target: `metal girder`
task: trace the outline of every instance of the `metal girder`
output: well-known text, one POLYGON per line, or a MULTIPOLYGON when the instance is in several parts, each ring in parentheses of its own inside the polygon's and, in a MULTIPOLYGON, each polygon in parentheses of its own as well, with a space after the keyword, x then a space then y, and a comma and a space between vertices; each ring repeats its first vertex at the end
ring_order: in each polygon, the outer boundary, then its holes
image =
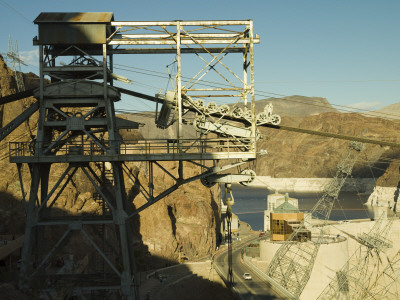
MULTIPOLYGON (((135 38, 140 39, 160 39, 171 38, 171 34, 118 34, 114 35, 113 39, 135 38)), ((190 34, 191 37, 196 38, 218 38, 218 41, 224 38, 235 38, 239 35, 236 33, 218 33, 214 34, 210 33, 201 33, 199 34, 190 34)), ((183 34, 182 38, 186 37, 183 34)), ((181 21, 181 25, 184 26, 182 23, 181 21)))
POLYGON ((83 66, 70 66, 50 67, 43 67, 43 72, 47 73, 45 74, 52 72, 76 72, 83 71, 88 72, 95 71, 99 72, 103 71, 103 67, 101 66, 85 66, 81 65, 83 66))
POLYGON ((373 284, 369 287, 368 291, 363 295, 363 299, 369 300, 378 299, 400 299, 400 289, 399 285, 400 279, 400 250, 395 255, 388 260, 388 264, 383 270, 377 277, 373 284))
MULTIPOLYGON (((110 45, 174 45, 177 43, 173 40, 165 40, 161 41, 157 39, 140 39, 134 38, 136 39, 130 38, 132 39, 114 39, 107 43, 110 45)), ((233 42, 229 39, 201 39, 197 38, 197 42, 190 40, 181 40, 181 45, 196 45, 197 43, 204 44, 214 44, 218 43, 225 44, 233 42)), ((238 39, 234 42, 241 44, 250 44, 250 38, 244 38, 242 39, 238 39)), ((256 44, 260 39, 255 39, 256 44)), ((225 51, 229 54, 229 49, 225 51)))
POLYGON ((20 147, 14 148, 11 143, 10 154, 10 163, 49 163, 82 162, 95 162, 129 161, 177 161, 200 160, 210 160, 243 159, 255 159, 258 153, 248 152, 226 152, 204 153, 184 153, 178 154, 171 153, 161 154, 142 154, 139 152, 136 154, 125 154, 111 155, 107 154, 85 155, 73 154, 73 153, 62 155, 34 156, 29 153, 28 143, 22 143, 20 147), (18 152, 20 149, 22 152, 18 152))
POLYGON ((175 21, 110 22, 116 29, 107 39, 107 45, 117 45, 133 47, 131 49, 117 49, 117 51, 131 51, 139 54, 143 49, 135 51, 135 46, 147 45, 146 53, 170 53, 175 50, 176 56, 176 100, 177 120, 177 133, 178 139, 182 139, 182 116, 183 112, 184 94, 193 93, 191 97, 200 97, 196 92, 202 90, 207 92, 203 97, 233 97, 243 104, 248 115, 247 121, 250 125, 251 140, 251 148, 255 151, 256 122, 254 96, 254 56, 253 45, 259 42, 259 37, 253 33, 253 20, 187 21, 175 21), (182 84, 181 74, 184 66, 181 60, 181 55, 184 51, 195 53, 200 60, 204 62, 204 67, 190 80, 186 84, 182 84), (193 87, 210 71, 216 73, 218 78, 225 84, 230 84, 233 88, 226 89, 237 93, 221 95, 221 88, 212 88, 206 89, 193 87), (242 52, 243 68, 243 74, 237 75, 223 60, 226 54, 232 52, 242 52), (174 49, 157 51, 163 45, 171 45, 174 49), (247 98, 251 97, 251 104, 248 108, 247 98), (199 55, 200 52, 204 52, 206 57, 199 55), (208 50, 208 45, 213 45, 212 49, 208 50), (215 51, 218 47, 220 51, 215 51))
MULTIPOLYGON (((398 143, 371 139, 354 136, 345 135, 306 129, 282 125, 275 125, 271 123, 264 123, 257 126, 260 126, 280 130, 302 133, 311 135, 315 135, 325 137, 331 137, 337 139, 360 142, 367 144, 372 144, 391 147, 400 148, 400 144, 398 143)), ((152 101, 158 103, 164 103, 166 100, 162 98, 153 96, 130 90, 118 87, 116 87, 120 92, 131 96, 152 101)), ((248 125, 248 121, 245 119, 235 119, 228 115, 224 115, 223 118, 225 120, 230 120, 243 123, 248 125)), ((197 110, 193 108, 188 107, 189 110, 196 112, 197 110)), ((7 95, 6 97, 0 98, 0 105, 2 99, 9 99, 7 95)), ((21 98, 11 100, 14 101, 21 98)), ((33 96, 33 90, 32 93, 33 96)))
MULTIPOLYGON (((58 197, 70 180, 69 174, 73 176, 76 172, 77 168, 77 164, 69 165, 52 188, 50 192, 47 192, 47 188, 42 188, 48 184, 48 177, 42 175, 47 167, 42 164, 34 164, 33 167, 30 198, 27 213, 28 223, 25 239, 25 245, 23 255, 23 268, 21 272, 20 288, 25 288, 38 280, 44 276, 48 276, 44 268, 51 257, 54 257, 62 244, 66 242, 66 238, 74 231, 80 231, 104 260, 114 271, 123 286, 125 295, 132 299, 135 293, 133 290, 132 263, 132 250, 130 250, 129 233, 127 229, 126 213, 123 208, 123 201, 124 195, 117 192, 123 190, 115 185, 125 187, 121 174, 114 171, 115 182, 114 187, 117 191, 114 196, 108 193, 107 196, 103 195, 112 213, 110 216, 103 215, 99 216, 75 216, 53 217, 46 217, 53 204, 57 201, 58 197), (129 265, 129 267, 120 272, 118 265, 109 258, 86 230, 84 226, 89 226, 106 225, 105 224, 116 225, 119 229, 119 240, 121 244, 121 248, 126 250, 120 254, 125 261, 124 265, 129 265), (38 234, 45 227, 54 227, 67 226, 67 230, 57 243, 53 246, 49 252, 40 253, 40 248, 33 247, 36 242, 45 243, 38 234), (28 261, 34 255, 38 255, 35 257, 43 257, 45 258, 32 265, 28 261), (39 186, 41 186, 40 205, 33 205, 36 201, 39 186), (56 189, 61 192, 55 193, 56 189)), ((82 164, 79 168, 83 170, 97 190, 99 185, 104 187, 105 183, 99 178, 93 175, 94 171, 88 166, 82 164), (92 175, 87 172, 86 167, 90 170, 92 175)), ((118 170, 118 164, 115 164, 113 170, 118 170)), ((61 276, 60 279, 65 278, 61 276)))
POLYGON ((20 125, 39 109, 39 103, 35 102, 28 108, 22 113, 9 123, 7 125, 0 129, 0 141, 1 141, 5 138, 20 125))
POLYGON ((175 26, 179 23, 183 26, 208 26, 241 25, 250 25, 254 20, 202 20, 200 21, 112 21, 111 26, 119 27, 122 26, 133 26, 137 27, 141 26, 145 27, 154 26, 175 26))
POLYGON ((246 182, 253 181, 251 180, 255 178, 250 175, 232 174, 214 174, 216 175, 207 176, 207 180, 208 182, 217 183, 235 183, 246 182))
MULTIPOLYGON (((135 184, 139 182, 140 191, 147 201, 143 206, 137 207, 135 211, 131 213, 128 217, 129 218, 133 217, 148 207, 154 204, 177 189, 181 186, 188 183, 199 179, 206 178, 213 176, 217 173, 221 172, 226 171, 232 168, 241 166, 242 165, 248 163, 248 161, 241 161, 239 162, 225 165, 221 167, 217 166, 206 168, 207 169, 200 174, 187 178, 183 178, 183 166, 180 162, 178 170, 178 177, 171 175, 167 170, 157 163, 161 170, 174 179, 175 183, 156 196, 152 193, 154 192, 152 188, 153 184, 153 171, 150 172, 149 179, 149 189, 147 190, 134 175, 128 171, 126 165, 124 171, 128 178, 135 184)), ((255 177, 249 178, 247 175, 243 175, 240 182, 249 182, 255 177)), ((148 169, 152 170, 153 163, 149 161, 149 165, 148 169)))
MULTIPOLYGON (((123 54, 176 54, 176 48, 174 47, 165 48, 157 47, 157 49, 147 48, 133 48, 121 49, 117 48, 108 50, 108 55, 123 54)), ((206 53, 244 53, 247 48, 239 45, 232 47, 227 49, 219 47, 208 47, 207 49, 199 48, 185 48, 181 49, 181 54, 185 54, 206 53)), ((49 49, 46 53, 50 55, 56 56, 60 56, 80 55, 80 51, 71 49, 71 50, 64 52, 61 50, 49 49)), ((91 53, 93 55, 101 55, 103 51, 99 50, 92 50, 91 53)))
POLYGON ((23 99, 28 97, 33 96, 35 88, 34 88, 27 90, 13 94, 1 97, 0 98, 0 105, 6 104, 12 102, 23 99))

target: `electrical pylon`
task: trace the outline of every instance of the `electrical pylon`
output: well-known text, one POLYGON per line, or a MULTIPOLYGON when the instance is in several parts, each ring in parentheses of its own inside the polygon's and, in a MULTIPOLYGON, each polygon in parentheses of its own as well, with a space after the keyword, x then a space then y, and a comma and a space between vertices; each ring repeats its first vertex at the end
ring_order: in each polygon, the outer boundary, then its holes
MULTIPOLYGON (((305 229, 304 220, 289 238, 278 250, 271 262, 267 270, 267 275, 284 288, 295 298, 300 296, 310 277, 319 248, 321 242, 324 236, 324 226, 319 227, 317 235, 313 240, 302 242, 296 242, 295 238, 300 231, 305 229)), ((360 153, 364 148, 364 144, 356 142, 351 142, 349 150, 342 162, 338 165, 336 175, 325 189, 322 196, 313 208, 311 212, 313 218, 317 218, 323 220, 328 220, 334 203, 337 199, 340 191, 347 178, 351 173, 354 165, 360 153)))
POLYGON ((18 43, 19 42, 15 41, 14 47, 12 43, 11 34, 9 37, 8 50, 6 54, 6 64, 12 66, 12 68, 17 86, 18 92, 21 92, 25 90, 25 88, 21 70, 21 64, 27 66, 20 58, 18 48, 18 43))
MULTIPOLYGON (((338 299, 366 299, 370 296, 370 299, 383 299, 379 297, 379 293, 386 293, 386 291, 382 291, 380 283, 387 281, 386 276, 393 276, 396 272, 398 278, 399 266, 393 268, 393 263, 389 263, 386 268, 382 270, 383 264, 381 257, 385 250, 393 246, 388 238, 394 219, 392 218, 387 221, 382 213, 370 231, 362 234, 355 238, 360 244, 359 246, 340 271, 336 272, 336 277, 332 279, 331 283, 325 288, 318 298, 319 300, 338 299)), ((393 261, 397 266, 399 263, 399 257, 394 257, 393 261)), ((394 300, 399 298, 390 298, 394 300)))
POLYGON ((400 299, 400 249, 388 262, 386 266, 376 279, 375 281, 368 290, 368 294, 364 296, 364 300, 383 299, 400 299))

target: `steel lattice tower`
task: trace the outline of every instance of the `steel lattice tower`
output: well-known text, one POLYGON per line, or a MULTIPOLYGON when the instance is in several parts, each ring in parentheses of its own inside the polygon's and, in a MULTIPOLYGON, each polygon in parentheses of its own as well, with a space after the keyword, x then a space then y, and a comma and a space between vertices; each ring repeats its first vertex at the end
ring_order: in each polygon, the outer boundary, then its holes
MULTIPOLYGON (((319 248, 320 243, 324 236, 324 226, 320 227, 318 234, 313 241, 299 242, 295 240, 297 233, 304 229, 304 220, 299 227, 293 232, 289 238, 278 250, 270 264, 267 270, 267 275, 284 288, 295 297, 299 297, 307 283, 310 277, 319 248)), ((323 194, 311 211, 312 217, 324 220, 328 220, 334 203, 337 199, 340 191, 346 179, 351 173, 354 165, 360 153, 364 148, 364 144, 351 142, 350 147, 343 161, 338 165, 336 175, 325 189, 323 194)))
POLYGON ((11 36, 10 34, 9 39, 8 47, 8 51, 6 54, 6 62, 9 66, 11 61, 12 68, 17 86, 18 93, 19 92, 21 92, 25 90, 25 88, 21 70, 21 64, 26 65, 20 58, 18 48, 18 44, 16 40, 14 46, 13 47, 11 36))
POLYGON ((387 299, 380 297, 384 294, 390 295, 389 299, 398 299, 396 298, 390 298, 396 291, 389 289, 389 285, 395 285, 395 282, 399 276, 399 253, 396 254, 391 261, 387 259, 388 265, 382 270, 384 259, 384 251, 392 246, 392 242, 388 239, 394 219, 386 220, 385 214, 381 214, 370 231, 362 234, 355 238, 360 245, 342 268, 323 291, 318 298, 319 300, 348 299, 387 299), (386 286, 384 289, 382 284, 386 286))
POLYGON ((378 276, 369 288, 365 294, 362 299, 372 300, 375 299, 383 299, 392 300, 400 298, 400 250, 389 260, 388 258, 388 264, 384 269, 378 276))
MULTIPOLYGON (((37 101, 4 130, 4 136, 39 109, 38 127, 36 139, 30 142, 10 142, 10 161, 17 164, 24 199, 23 165, 28 165, 31 175, 29 195, 27 202, 27 220, 19 284, 21 288, 48 294, 58 291, 60 296, 78 296, 119 295, 124 299, 136 299, 138 294, 130 221, 134 216, 187 183, 199 179, 210 186, 218 182, 251 182, 256 174, 247 168, 240 174, 216 174, 234 167, 243 166, 256 159, 257 124, 279 124, 280 117, 272 114, 272 106, 256 119, 254 93, 254 61, 253 44, 260 41, 253 35, 253 20, 230 21, 114 22, 112 13, 41 13, 35 21, 39 26, 39 35, 33 42, 39 47, 40 87, 33 92, 37 101), (118 77, 113 72, 113 54, 161 54, 177 54, 176 92, 162 97, 153 97, 113 86, 113 79, 118 77), (122 93, 163 104, 164 108, 157 124, 162 128, 169 126, 169 114, 172 109, 177 112, 177 139, 126 142, 119 138, 118 129, 123 128, 139 128, 137 123, 116 118, 114 103, 120 99, 122 93), (239 82, 223 91, 230 91, 225 97, 235 97, 239 99, 233 107, 206 105, 199 97, 198 92, 206 93, 205 97, 220 97, 221 89, 195 88, 200 76, 221 61, 221 56, 227 53, 239 53, 243 73, 241 78, 224 65, 226 72, 239 82), (74 182, 78 174, 89 181, 103 207, 100 215, 60 215, 55 206, 66 187, 74 182), (84 239, 103 261, 102 270, 87 270, 88 262, 82 259, 71 273, 57 274, 49 267, 55 256, 77 235, 84 239), (189 86, 182 85, 180 55, 194 53, 212 56, 189 86), (183 136, 183 114, 186 110, 204 115, 198 124, 199 130, 205 131, 197 139, 185 140, 183 136), (125 179, 138 185, 146 202, 138 207, 128 203, 125 188, 125 179), (126 165, 126 161, 145 162, 148 172, 148 188, 144 187, 126 165), (154 187, 154 168, 159 168, 173 179, 173 184, 157 194, 154 187), (184 163, 199 167, 200 173, 189 177, 184 174, 184 163), (177 161, 177 170, 169 170, 162 165, 163 161, 177 161), (244 128, 227 124, 226 120, 240 122, 244 128), (215 132, 219 138, 207 139, 207 132, 215 132), (235 32, 218 29, 227 26, 235 27, 235 32), (54 165, 63 170, 62 174, 54 174, 54 165), (51 84, 45 85, 45 76, 51 77, 51 84), (68 64, 62 63, 59 58, 70 59, 68 64), (58 240, 54 241, 54 233, 58 233, 58 240), (219 31, 210 34, 210 29, 219 31), (165 34, 153 33, 162 30, 165 34), (148 29, 149 33, 139 32, 148 29), (130 29, 134 34, 127 34, 130 29)), ((227 77, 221 76, 226 83, 227 77)))

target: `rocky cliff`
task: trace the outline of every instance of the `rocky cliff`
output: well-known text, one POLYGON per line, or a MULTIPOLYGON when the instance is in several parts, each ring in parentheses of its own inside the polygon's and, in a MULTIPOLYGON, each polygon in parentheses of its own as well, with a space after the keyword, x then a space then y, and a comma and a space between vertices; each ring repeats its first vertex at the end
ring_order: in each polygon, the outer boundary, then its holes
POLYGON ((273 113, 288 117, 304 117, 308 116, 315 115, 326 112, 337 112, 337 110, 333 108, 326 98, 316 97, 309 97, 296 95, 279 98, 270 98, 256 101, 256 111, 262 111, 267 104, 269 103, 273 104, 273 113))
MULTIPOLYGON (((153 256, 171 261, 177 261, 180 255, 190 260, 206 256, 214 252, 217 245, 217 239, 220 223, 219 190, 215 188, 211 189, 204 187, 198 180, 187 184, 142 212, 134 220, 137 240, 141 240, 142 248, 146 248, 153 256)), ((172 179, 160 169, 153 168, 156 180, 154 184, 156 195, 173 184, 172 179)), ((128 165, 144 187, 148 185, 148 178, 146 166, 140 163, 129 163, 128 165)), ((192 176, 199 173, 199 169, 195 168, 189 164, 184 163, 185 176, 192 176)), ((161 164, 175 176, 177 176, 177 164, 173 162, 166 162, 161 164)), ((138 194, 132 202, 137 207, 147 202, 142 195, 138 194)), ((134 195, 138 192, 135 186, 127 180, 130 195, 134 195)), ((147 266, 154 264, 151 260, 144 261, 147 266)))
POLYGON ((395 211, 399 211, 397 205, 399 201, 400 191, 400 164, 397 160, 393 160, 388 167, 385 172, 382 176, 378 178, 376 185, 371 195, 369 196, 367 204, 374 206, 380 206, 387 207, 395 211))
MULTIPOLYGON (((334 176, 337 164, 342 161, 348 150, 348 141, 280 130, 263 128, 264 139, 258 143, 258 149, 266 149, 268 154, 258 159, 256 170, 258 175, 286 178, 290 177, 323 178, 334 176)), ((378 118, 366 117, 359 114, 349 113, 328 112, 302 118, 295 118, 283 117, 281 124, 288 126, 295 126, 300 128, 346 135, 351 136, 360 136, 372 139, 396 142, 400 142, 400 138, 397 133, 400 128, 399 122, 378 118)), ((388 159, 395 157, 399 154, 398 149, 369 144, 360 156, 358 163, 354 166, 353 177, 373 177, 377 178, 382 175, 389 164, 388 159)))
MULTIPOLYGON (((0 144, 0 177, 0 218, 3 220, 0 223, 0 234, 22 234, 24 231, 24 207, 21 201, 21 189, 18 178, 16 166, 9 163, 8 157, 9 147, 8 149, 9 142, 14 141, 28 140, 31 132, 34 132, 36 121, 35 114, 31 121, 22 124, 4 140, 0 144)), ((32 98, 27 98, 20 101, 4 105, 0 105, 0 123, 1 127, 7 124, 22 112, 36 99, 32 98)), ((0 95, 4 96, 16 93, 17 89, 13 72, 5 63, 3 58, 0 54, 0 95)), ((38 78, 33 73, 23 74, 24 82, 26 88, 32 88, 38 85, 38 78)), ((29 177, 27 168, 24 173, 25 180, 29 177)))

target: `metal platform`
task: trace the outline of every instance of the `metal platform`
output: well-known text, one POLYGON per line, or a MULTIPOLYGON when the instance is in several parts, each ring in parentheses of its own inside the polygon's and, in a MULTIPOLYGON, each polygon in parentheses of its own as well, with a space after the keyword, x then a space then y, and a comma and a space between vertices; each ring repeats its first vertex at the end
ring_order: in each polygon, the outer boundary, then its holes
MULTIPOLYGON (((128 142, 115 141, 119 146, 119 154, 116 155, 111 153, 106 149, 101 148, 99 145, 92 141, 81 143, 70 142, 58 147, 56 155, 35 155, 35 150, 32 146, 32 142, 12 142, 9 144, 10 162, 15 163, 60 163, 108 161, 175 161, 198 160, 233 159, 255 159, 257 153, 248 151, 250 150, 237 139, 213 139, 204 140, 188 139, 180 141, 168 139, 162 140, 143 140, 128 142)), ((47 148, 42 146, 38 148, 45 152, 47 148)), ((107 144, 112 143, 112 141, 108 141, 107 144)))

